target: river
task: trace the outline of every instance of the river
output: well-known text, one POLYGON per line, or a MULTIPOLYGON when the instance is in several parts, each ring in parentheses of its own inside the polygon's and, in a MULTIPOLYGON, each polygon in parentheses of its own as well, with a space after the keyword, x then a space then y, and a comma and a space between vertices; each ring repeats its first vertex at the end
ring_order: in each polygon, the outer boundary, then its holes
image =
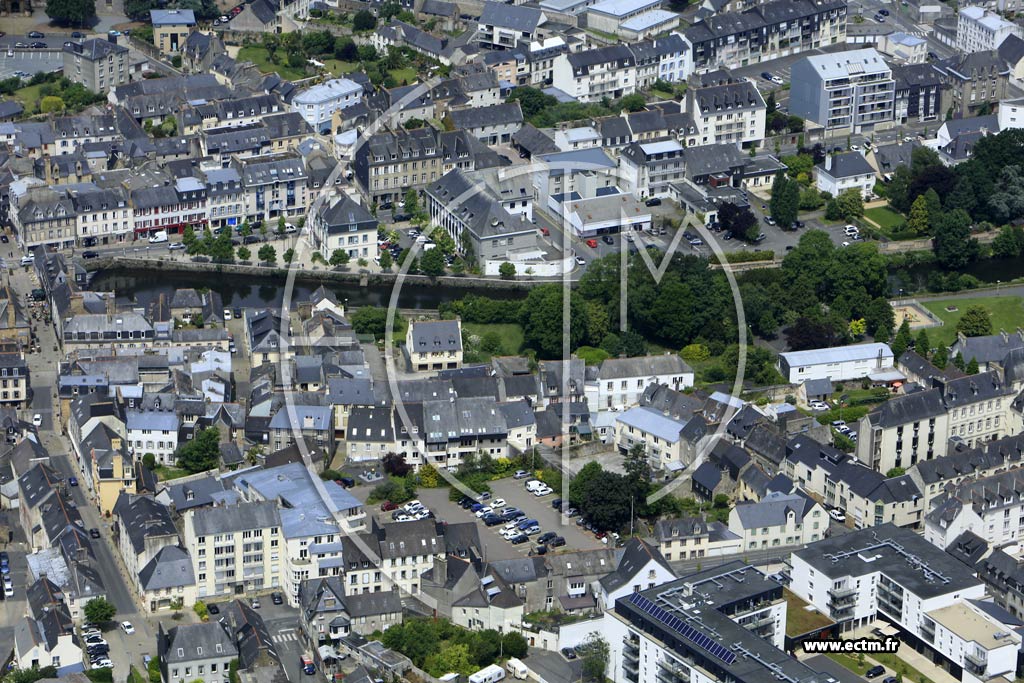
MULTIPOLYGON (((118 271, 99 271, 89 287, 96 291, 115 291, 118 303, 147 306, 161 294, 171 297, 176 289, 208 287, 220 293, 226 307, 281 307, 285 286, 276 278, 243 277, 235 275, 224 275, 205 277, 187 273, 117 270, 118 271)), ((397 302, 400 309, 436 309, 441 303, 475 293, 498 299, 515 299, 525 297, 526 291, 507 289, 454 289, 407 283, 402 288, 397 302)), ((348 302, 349 307, 372 306, 388 306, 392 294, 393 286, 378 286, 360 287, 356 284, 327 283, 326 287, 335 294, 339 302, 348 302)), ((319 285, 315 282, 295 281, 292 292, 292 303, 308 301, 311 294, 319 285)))

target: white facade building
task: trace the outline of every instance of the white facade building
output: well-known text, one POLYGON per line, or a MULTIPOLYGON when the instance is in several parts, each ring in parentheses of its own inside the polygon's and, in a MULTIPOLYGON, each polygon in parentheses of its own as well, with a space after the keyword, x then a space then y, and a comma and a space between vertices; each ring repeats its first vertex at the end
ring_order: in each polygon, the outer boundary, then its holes
POLYGON ((596 379, 586 381, 585 393, 589 409, 592 414, 604 410, 623 410, 639 403, 639 398, 648 386, 655 384, 665 384, 678 391, 694 386, 694 371, 676 354, 663 354, 665 355, 628 358, 612 358, 604 360, 597 370, 596 379))
POLYGON ((975 52, 996 50, 1006 38, 1012 35, 1023 37, 1021 29, 1018 25, 1007 20, 995 13, 978 6, 971 6, 960 9, 958 16, 956 42, 956 50, 964 54, 969 54, 975 52))
POLYGON ((788 382, 798 384, 811 379, 830 379, 835 382, 864 378, 875 372, 887 368, 892 368, 894 364, 894 354, 886 344, 878 343, 869 343, 829 348, 779 353, 778 369, 788 382))
POLYGON ((363 92, 362 86, 348 79, 341 78, 327 81, 299 93, 294 98, 292 102, 292 109, 300 114, 315 130, 322 132, 329 130, 332 118, 336 111, 353 106, 361 101, 363 92))

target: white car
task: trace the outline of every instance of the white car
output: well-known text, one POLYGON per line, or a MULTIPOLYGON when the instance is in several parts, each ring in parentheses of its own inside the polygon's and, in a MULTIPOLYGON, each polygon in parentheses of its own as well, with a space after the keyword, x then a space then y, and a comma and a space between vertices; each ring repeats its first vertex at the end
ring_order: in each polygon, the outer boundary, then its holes
POLYGON ((830 517, 839 522, 845 522, 846 519, 845 514, 843 511, 836 508, 831 508, 829 512, 830 517))
POLYGON ((842 248, 843 247, 847 247, 850 246, 851 243, 847 241, 845 241, 841 243, 842 248))
POLYGON ((91 664, 91 668, 95 669, 104 668, 113 668, 113 662, 109 659, 101 659, 91 664))
POLYGON ((856 225, 849 225, 844 226, 844 232, 847 236, 851 236, 859 234, 859 229, 856 225))
POLYGON ((497 498, 490 503, 491 508, 495 510, 502 508, 506 506, 506 501, 502 498, 497 498))
POLYGON ((537 497, 542 497, 551 494, 554 490, 550 488, 547 487, 538 489, 533 493, 537 497))
POLYGON ((129 635, 134 634, 135 630, 133 625, 128 621, 122 621, 120 626, 124 633, 129 635))
POLYGON ((770 81, 778 85, 782 85, 785 83, 784 79, 779 76, 773 74, 770 81))
POLYGON ((586 265, 586 259, 581 256, 576 256, 575 259, 575 263, 580 266, 582 266, 586 265))
POLYGON ((489 506, 486 506, 481 508, 475 513, 476 517, 481 518, 487 514, 493 513, 493 509, 489 506))
POLYGON ((232 313, 230 309, 228 308, 224 308, 223 311, 223 316, 225 321, 229 321, 232 320, 232 313))
POLYGON ((829 410, 829 406, 825 403, 821 401, 811 401, 807 406, 813 411, 820 412, 829 410))
POLYGON ((527 478, 530 474, 524 470, 518 470, 514 473, 513 478, 517 480, 527 478))
POLYGON ((35 427, 41 427, 42 423, 42 418, 41 414, 33 414, 32 423, 35 427))
POLYGON ((394 521, 399 522, 403 522, 414 521, 414 517, 407 514, 400 514, 394 518, 394 521))
POLYGON ((512 521, 507 524, 502 528, 501 533, 503 534, 509 531, 516 529, 518 525, 518 521, 512 521))
POLYGON ((849 149, 854 152, 860 152, 861 150, 860 146, 856 144, 852 144, 849 149))

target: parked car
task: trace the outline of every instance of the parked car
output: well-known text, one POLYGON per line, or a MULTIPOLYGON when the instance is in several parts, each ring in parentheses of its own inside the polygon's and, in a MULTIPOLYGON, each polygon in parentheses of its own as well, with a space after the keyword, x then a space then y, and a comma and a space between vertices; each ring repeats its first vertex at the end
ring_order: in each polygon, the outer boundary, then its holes
POLYGON ((130 621, 124 621, 119 624, 124 633, 129 635, 134 634, 135 630, 133 626, 130 621))
POLYGON ((102 536, 101 535, 98 529, 94 528, 93 528, 89 530, 90 537, 94 539, 98 539, 102 536))
POLYGON ((387 512, 396 510, 398 507, 396 504, 390 501, 384 501, 380 507, 381 511, 387 512))
POLYGON ((496 510, 499 508, 503 508, 507 505, 505 499, 501 498, 496 498, 490 502, 490 507, 496 510))
POLYGON ((839 522, 845 522, 846 518, 845 514, 842 510, 835 508, 830 508, 829 513, 830 517, 839 522))
POLYGON ((880 665, 877 665, 872 667, 865 672, 865 676, 870 679, 878 676, 884 673, 885 671, 884 667, 880 665))
POLYGON ((271 596, 273 604, 278 605, 283 604, 283 597, 282 593, 278 592, 272 592, 271 596))
POLYGON ((44 33, 37 31, 32 31, 26 34, 28 38, 36 39, 40 39, 45 37, 44 33))
POLYGON ((514 545, 518 545, 529 541, 529 536, 521 532, 516 535, 511 537, 509 540, 514 545))
POLYGON ((32 422, 33 426, 40 427, 42 424, 42 418, 41 414, 37 413, 33 415, 32 422))
POLYGON ((596 239, 587 239, 585 242, 586 245, 591 248, 597 248, 598 244, 596 239))
POLYGON ((482 521, 489 527, 498 525, 505 521, 503 517, 493 513, 491 513, 482 517, 482 521))
POLYGON ((220 613, 219 607, 214 603, 210 603, 206 605, 208 613, 215 615, 220 613))
POLYGON ((573 660, 577 658, 577 654, 574 648, 570 647, 566 647, 561 649, 561 654, 568 660, 573 660))
POLYGON ((566 545, 566 540, 561 536, 556 536, 548 541, 547 545, 552 548, 560 547, 566 545))
POLYGON ((562 503, 563 502, 561 498, 557 498, 553 500, 552 499, 551 504, 552 508, 557 510, 561 507, 562 503))
POLYGON ((543 534, 537 539, 538 543, 546 543, 551 540, 557 537, 557 532, 550 531, 543 534))
POLYGON ((609 235, 604 235, 603 237, 602 235, 602 240, 605 244, 612 245, 614 244, 614 239, 609 235))
POLYGON ((657 197, 648 198, 645 202, 645 205, 649 207, 659 206, 662 204, 662 200, 657 197))
POLYGON ((530 476, 528 471, 522 470, 517 470, 514 474, 513 478, 517 480, 526 478, 530 476))
POLYGON ((68 482, 69 486, 76 487, 78 486, 78 481, 76 477, 72 476, 68 478, 68 482))

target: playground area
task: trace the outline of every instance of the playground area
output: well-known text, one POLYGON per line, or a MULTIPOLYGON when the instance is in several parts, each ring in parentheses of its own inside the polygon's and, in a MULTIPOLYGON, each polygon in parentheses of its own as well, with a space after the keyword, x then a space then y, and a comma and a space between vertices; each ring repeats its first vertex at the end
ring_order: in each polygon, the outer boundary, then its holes
POLYGON ((906 319, 911 330, 916 330, 941 326, 945 323, 916 300, 901 300, 892 303, 895 319, 895 328, 898 329, 906 319))

